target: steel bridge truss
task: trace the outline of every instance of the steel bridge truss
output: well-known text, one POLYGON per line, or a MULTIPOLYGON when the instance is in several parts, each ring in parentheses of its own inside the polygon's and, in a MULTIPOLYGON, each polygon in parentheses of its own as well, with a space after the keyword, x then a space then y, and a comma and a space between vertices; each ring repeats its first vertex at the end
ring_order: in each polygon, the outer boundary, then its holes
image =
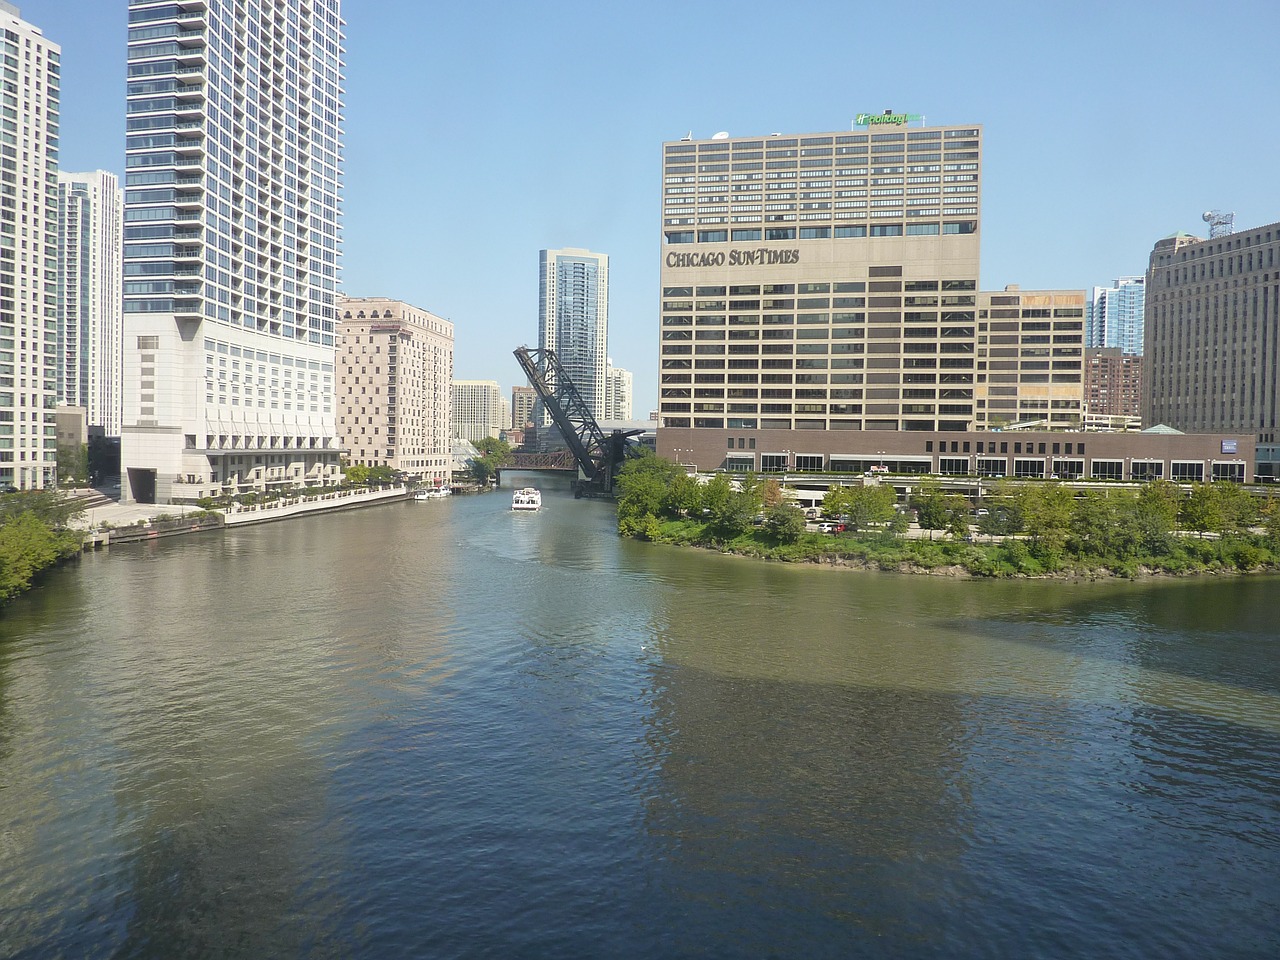
POLYGON ((631 446, 628 439, 635 431, 627 433, 617 430, 606 436, 552 349, 531 350, 523 346, 513 351, 528 380, 566 442, 579 470, 579 492, 611 493, 617 468, 629 454, 631 446))

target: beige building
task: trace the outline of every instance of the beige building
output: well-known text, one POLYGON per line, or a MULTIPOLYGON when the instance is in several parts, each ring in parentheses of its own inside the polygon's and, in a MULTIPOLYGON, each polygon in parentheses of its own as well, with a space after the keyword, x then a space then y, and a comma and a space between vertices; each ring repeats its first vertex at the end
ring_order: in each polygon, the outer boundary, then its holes
POLYGON ((364 466, 383 465, 430 482, 447 482, 450 476, 453 349, 453 324, 422 309, 388 298, 342 298, 338 300, 337 409, 339 441, 351 464, 364 466))
POLYGON ((879 124, 863 131, 664 143, 661 283, 660 414, 662 427, 734 433, 756 430, 787 433, 789 448, 823 448, 826 436, 858 431, 963 431, 975 424, 981 129, 974 126, 916 128, 879 124))
POLYGON ((1179 233, 1156 242, 1146 279, 1143 422, 1162 423, 1184 431, 1227 431, 1251 435, 1257 446, 1261 472, 1273 476, 1280 471, 1280 222, 1206 240, 1179 233))
POLYGON ((25 490, 56 486, 58 369, 58 164, 60 81, 60 47, 43 36, 39 28, 21 18, 17 6, 0 2, 0 46, 5 56, 4 110, 0 120, 4 158, 0 175, 4 198, 0 208, 0 366, 5 374, 0 382, 0 487, 12 486, 25 490))
POLYGON ((602 420, 632 420, 633 376, 630 371, 613 365, 610 358, 606 368, 604 409, 602 420))
POLYGON ((1017 285, 1009 285, 1001 292, 981 292, 978 297, 976 400, 974 425, 978 429, 1014 426, 1050 430, 1072 430, 1081 428, 1083 412, 1083 367, 1086 297, 1085 290, 1022 291, 1017 285))
POLYGON ((454 438, 474 443, 487 437, 498 438, 510 420, 510 405, 504 396, 501 386, 495 381, 481 380, 457 380, 453 382, 452 433, 454 438))
POLYGON ((537 399, 536 392, 533 387, 525 386, 516 386, 512 388, 511 403, 512 416, 509 425, 516 430, 522 430, 534 423, 534 410, 537 399))

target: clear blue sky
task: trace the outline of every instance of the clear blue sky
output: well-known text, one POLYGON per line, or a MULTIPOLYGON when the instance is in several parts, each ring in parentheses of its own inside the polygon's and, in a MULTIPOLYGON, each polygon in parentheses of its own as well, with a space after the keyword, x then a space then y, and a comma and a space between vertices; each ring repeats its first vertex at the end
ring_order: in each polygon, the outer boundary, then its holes
MULTIPOLYGON (((737 136, 847 129, 855 113, 887 109, 924 114, 931 123, 981 123, 985 128, 982 287, 1079 288, 1143 272, 1154 240, 1176 230, 1204 233, 1200 213, 1213 207, 1235 212, 1240 228, 1280 221, 1280 76, 1276 48, 1280 19, 1278 0, 1139 2, 854 2, 659 0, 635 4, 564 2, 445 3, 426 0, 347 0, 345 291, 402 298, 455 322, 457 377, 524 382, 510 351, 537 338, 537 254, 544 247, 579 246, 611 254, 611 352, 616 363, 634 371, 637 414, 656 405, 660 142, 726 130, 737 136)), ((63 46, 62 167, 123 171, 125 0, 19 0, 23 16, 63 46)))

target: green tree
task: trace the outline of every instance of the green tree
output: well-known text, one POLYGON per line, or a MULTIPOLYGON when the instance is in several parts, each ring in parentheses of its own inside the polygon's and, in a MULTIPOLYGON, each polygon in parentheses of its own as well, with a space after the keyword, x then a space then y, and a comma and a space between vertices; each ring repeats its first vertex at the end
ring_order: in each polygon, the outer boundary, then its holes
POLYGON ((658 527, 658 517, 668 499, 670 487, 676 477, 684 475, 680 467, 670 461, 654 456, 629 459, 619 470, 615 480, 615 490, 618 496, 617 514, 619 532, 627 536, 638 536, 653 540, 658 527))
POLYGON ((1023 528, 1030 538, 1034 549, 1042 556, 1052 556, 1062 552, 1068 536, 1073 512, 1073 498, 1070 490, 1057 483, 1037 483, 1027 485, 1021 488, 1018 495, 1023 521, 1023 528))
POLYGON ((664 511, 674 517, 697 515, 702 507, 702 484, 693 476, 681 472, 670 479, 663 507, 664 511))
POLYGON ((858 533, 875 527, 888 526, 893 520, 895 516, 896 493, 891 485, 871 484, 846 488, 845 505, 844 513, 848 518, 846 528, 858 533))
POLYGON ((479 484, 486 484, 495 476, 501 467, 511 462, 511 447, 507 441, 493 437, 483 437, 474 444, 480 455, 470 461, 470 471, 479 484))
POLYGON ((783 502, 783 492, 781 482, 775 477, 768 477, 760 486, 760 495, 763 506, 767 508, 780 506, 783 502))
POLYGON ((88 444, 59 444, 57 448, 57 475, 60 483, 67 484, 78 484, 82 485, 88 483, 88 444))
POLYGON ((795 505, 783 503, 765 507, 765 527, 772 537, 779 542, 788 544, 797 542, 805 531, 805 518, 802 510, 795 505))
POLYGON ((1145 553, 1155 556, 1165 555, 1171 550, 1177 522, 1181 491, 1174 483, 1159 480, 1146 483, 1139 490, 1133 509, 1132 525, 1145 553))
POLYGON ((1205 533, 1221 533, 1227 524, 1223 501, 1215 487, 1204 483, 1193 483, 1187 496, 1181 501, 1179 515, 1180 522, 1185 529, 1194 530, 1201 539, 1205 533))
POLYGON ((923 485, 912 502, 917 512, 917 521, 920 527, 930 531, 930 539, 934 538, 932 531, 946 529, 950 519, 947 502, 938 484, 936 482, 923 485))

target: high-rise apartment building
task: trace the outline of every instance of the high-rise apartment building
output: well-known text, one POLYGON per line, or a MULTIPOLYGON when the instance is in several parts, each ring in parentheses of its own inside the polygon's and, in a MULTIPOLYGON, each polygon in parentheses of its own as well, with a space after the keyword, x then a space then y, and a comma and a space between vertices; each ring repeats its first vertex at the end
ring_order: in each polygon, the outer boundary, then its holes
MULTIPOLYGON (((604 416, 606 362, 608 329, 608 290, 609 256, 576 248, 555 249, 541 250, 539 262, 539 348, 554 350, 562 367, 595 417, 599 419, 604 416)), ((543 423, 550 422, 544 413, 543 423)))
POLYGON ((1123 353, 1141 355, 1143 350, 1144 305, 1145 299, 1145 277, 1120 277, 1109 287, 1093 287, 1088 306, 1086 330, 1086 346, 1100 348, 1119 348, 1123 353))
POLYGON ((0 384, 0 486, 36 489, 54 486, 56 478, 57 440, 57 332, 58 153, 60 89, 60 47, 44 37, 38 28, 20 18, 19 8, 0 1, 0 21, 5 59, 4 108, 0 128, 5 143, 0 185, 5 200, 0 206, 0 367, 4 375, 0 384))
POLYGON ((626 421, 632 419, 633 377, 632 373, 625 369, 613 366, 611 359, 607 362, 605 402, 603 419, 613 421, 626 421))
POLYGON ((497 438, 509 422, 510 407, 503 395, 502 388, 496 381, 478 380, 455 380, 453 384, 452 417, 452 436, 474 443, 486 437, 497 438))
POLYGON ((338 431, 342 449, 352 464, 364 466, 384 465, 430 483, 447 482, 450 476, 453 345, 453 323, 400 301, 383 298, 338 298, 337 403, 338 431))
POLYGON ((88 424, 102 428, 107 436, 119 437, 121 428, 123 376, 122 365, 123 314, 121 297, 122 259, 123 197, 116 174, 104 171, 59 174, 58 239, 58 403, 86 408, 88 424))
POLYGON ((1143 423, 1163 424, 1188 432, 1239 432, 1257 437, 1259 472, 1276 475, 1280 461, 1280 223, 1276 223, 1206 240, 1180 233, 1159 240, 1153 248, 1147 278, 1143 423))
POLYGON ((129 0, 124 281, 126 390, 122 434, 123 500, 168 502, 261 489, 270 481, 311 485, 337 482, 340 472, 334 401, 335 298, 340 266, 343 30, 339 0, 207 0, 190 3, 129 0))
POLYGON ((1115 347, 1087 348, 1085 358, 1085 426, 1100 429, 1132 429, 1141 427, 1141 410, 1143 357, 1126 353, 1115 347))
POLYGON ((534 409, 537 398, 536 392, 533 387, 523 386, 516 386, 512 388, 511 403, 512 414, 510 425, 513 429, 522 430, 533 423, 534 409))
POLYGON ((979 292, 978 299, 976 398, 975 423, 977 430, 1020 426, 1042 430, 1080 430, 1084 409, 1083 366, 1086 295, 1083 290, 1025 290, 1011 284, 1000 292, 979 292))
POLYGON ((683 448, 696 438, 676 436, 676 430, 717 431, 774 450, 833 452, 863 431, 964 431, 975 423, 978 271, 982 136, 978 126, 914 128, 900 115, 864 130, 801 135, 678 141, 664 144, 661 273, 660 415, 670 441, 683 448))

